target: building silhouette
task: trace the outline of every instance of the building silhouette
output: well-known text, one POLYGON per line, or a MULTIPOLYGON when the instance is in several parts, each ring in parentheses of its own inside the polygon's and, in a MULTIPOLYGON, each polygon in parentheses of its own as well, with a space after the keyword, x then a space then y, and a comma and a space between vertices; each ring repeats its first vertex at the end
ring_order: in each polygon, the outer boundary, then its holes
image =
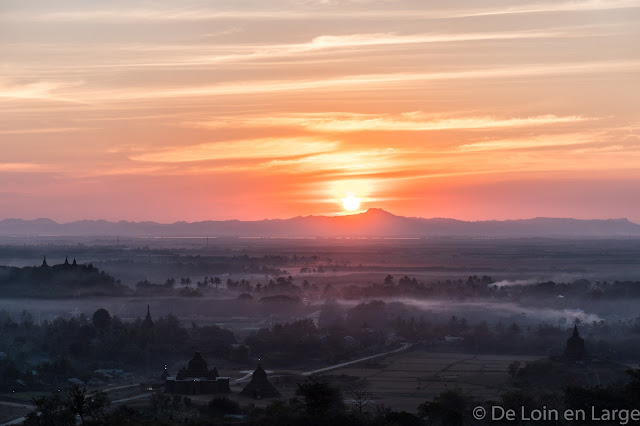
POLYGON ((278 397, 281 395, 278 391, 268 380, 266 371, 262 367, 259 363, 253 374, 250 382, 240 393, 240 395, 257 399, 264 398, 278 397))
POLYGON ((207 362, 202 358, 200 352, 196 352, 193 358, 188 364, 187 368, 181 368, 175 377, 166 377, 165 384, 165 391, 170 393, 194 395, 203 394, 230 393, 229 381, 229 377, 220 377, 216 368, 209 370, 207 366, 207 362))
POLYGON ((574 325, 573 335, 567 340, 565 349, 563 357, 566 361, 575 362, 582 360, 586 354, 584 339, 580 337, 577 325, 574 325))
POLYGON ((147 309, 148 307, 146 315, 142 323, 142 327, 145 328, 152 328, 154 324, 150 314, 150 307, 148 304, 147 309))

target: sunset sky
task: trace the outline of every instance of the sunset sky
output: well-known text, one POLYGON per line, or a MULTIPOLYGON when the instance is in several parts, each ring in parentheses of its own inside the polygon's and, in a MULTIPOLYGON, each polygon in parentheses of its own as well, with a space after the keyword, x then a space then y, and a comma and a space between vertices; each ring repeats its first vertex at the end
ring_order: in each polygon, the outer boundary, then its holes
POLYGON ((399 215, 474 220, 536 217, 619 218, 640 222, 640 0, 510 1, 281 0, 243 1, 0 1, 0 219, 48 217, 61 222, 83 219, 178 221, 280 218, 313 214, 344 214, 341 200, 350 194, 361 199, 360 208, 379 207, 399 215))

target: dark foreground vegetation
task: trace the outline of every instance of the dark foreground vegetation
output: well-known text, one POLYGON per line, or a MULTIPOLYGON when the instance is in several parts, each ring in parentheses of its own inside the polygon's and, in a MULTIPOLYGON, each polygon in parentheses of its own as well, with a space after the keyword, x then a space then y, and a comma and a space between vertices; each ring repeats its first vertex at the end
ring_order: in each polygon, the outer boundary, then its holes
POLYGON ((468 320, 463 317, 432 314, 399 302, 385 302, 378 300, 360 303, 350 308, 330 300, 321 305, 317 324, 311 319, 304 318, 260 328, 240 341, 233 332, 215 325, 185 325, 171 314, 154 319, 151 315, 128 322, 110 314, 106 309, 99 309, 91 316, 81 315, 35 323, 32 315, 24 311, 19 319, 0 311, 0 391, 29 390, 46 390, 66 384, 72 377, 87 383, 99 384, 105 380, 100 369, 124 369, 159 374, 163 367, 185 359, 198 350, 208 357, 250 367, 259 357, 270 366, 279 367, 329 365, 368 355, 392 350, 407 342, 435 351, 462 351, 470 353, 513 354, 561 355, 566 340, 575 324, 579 326, 590 356, 605 360, 639 362, 637 349, 640 345, 640 318, 610 323, 603 321, 584 322, 578 319, 565 319, 559 323, 514 320, 493 322, 468 320))
POLYGON ((111 403, 106 394, 100 392, 91 394, 77 387, 33 400, 35 408, 26 418, 25 425, 46 426, 86 425, 202 425, 236 424, 274 426, 283 425, 319 425, 404 426, 438 425, 447 426, 509 424, 514 420, 492 421, 490 416, 479 421, 472 413, 475 407, 483 407, 488 413, 512 410, 516 413, 516 424, 559 425, 634 424, 640 413, 634 415, 631 408, 640 406, 640 370, 628 370, 629 381, 624 384, 591 387, 567 386, 561 392, 518 390, 503 393, 499 400, 485 401, 478 400, 458 389, 445 391, 418 406, 415 413, 400 411, 375 403, 375 393, 361 388, 341 388, 314 376, 297 385, 296 396, 287 401, 277 400, 260 409, 253 404, 242 405, 226 397, 215 397, 204 405, 195 404, 189 397, 154 393, 147 408, 134 408, 123 405, 109 409, 111 403), (584 418, 572 419, 563 414, 567 412, 585 412, 584 418), (532 421, 537 412, 546 413, 547 418, 532 421))

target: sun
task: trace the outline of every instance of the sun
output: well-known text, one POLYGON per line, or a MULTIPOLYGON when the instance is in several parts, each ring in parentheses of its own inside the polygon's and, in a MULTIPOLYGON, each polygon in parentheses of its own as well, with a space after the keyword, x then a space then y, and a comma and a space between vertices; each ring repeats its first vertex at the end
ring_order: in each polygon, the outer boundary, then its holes
POLYGON ((360 205, 360 199, 351 194, 350 193, 347 197, 342 200, 344 208, 348 211, 354 211, 358 209, 360 205))

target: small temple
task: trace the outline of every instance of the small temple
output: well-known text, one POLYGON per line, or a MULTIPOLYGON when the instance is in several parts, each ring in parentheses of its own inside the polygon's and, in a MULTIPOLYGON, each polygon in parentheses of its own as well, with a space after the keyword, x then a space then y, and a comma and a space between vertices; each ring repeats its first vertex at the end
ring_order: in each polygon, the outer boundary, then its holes
POLYGON ((581 360, 585 357, 586 353, 584 339, 580 337, 577 325, 574 325, 574 329, 572 335, 567 341, 563 357, 567 361, 576 362, 581 360))
POLYGON ((259 363, 253 374, 250 382, 240 393, 240 395, 257 399, 265 398, 278 397, 282 394, 269 382, 266 372, 259 363))
MULTIPOLYGON (((65 260, 63 264, 53 265, 53 268, 63 268, 65 269, 78 266, 78 264, 74 256, 73 260, 74 261, 70 263, 67 256, 65 256, 65 260)), ((41 266, 42 268, 46 268, 50 267, 50 266, 47 261, 46 256, 44 256, 43 259, 41 266)))
POLYGON ((145 328, 152 328, 154 324, 150 313, 150 307, 148 304, 147 309, 148 307, 146 315, 142 323, 142 327, 145 328))
POLYGON ((230 393, 229 381, 229 377, 220 377, 216 368, 209 370, 206 362, 199 352, 195 352, 193 359, 188 364, 187 368, 181 368, 175 377, 166 377, 165 384, 165 391, 170 393, 194 395, 203 394, 230 393))

